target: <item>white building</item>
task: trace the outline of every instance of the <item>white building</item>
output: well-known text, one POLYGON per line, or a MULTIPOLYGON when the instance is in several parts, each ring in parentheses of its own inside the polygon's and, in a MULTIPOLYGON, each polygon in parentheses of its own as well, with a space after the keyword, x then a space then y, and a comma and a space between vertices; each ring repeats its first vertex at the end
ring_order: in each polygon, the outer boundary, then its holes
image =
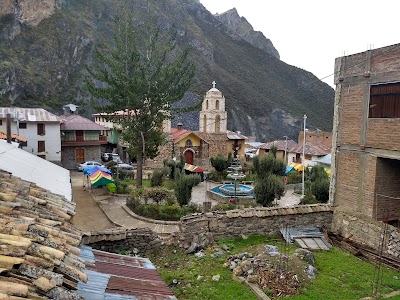
POLYGON ((215 87, 217 82, 213 81, 213 87, 206 94, 202 104, 202 109, 200 113, 199 120, 199 131, 207 133, 223 133, 227 132, 227 113, 225 110, 225 98, 222 93, 215 87))
POLYGON ((21 136, 27 139, 27 143, 21 145, 23 150, 52 162, 61 162, 61 149, 60 126, 60 118, 41 108, 29 108, 7 107, 0 107, 0 131, 6 132, 6 123, 7 114, 11 114, 11 133, 21 136))
MULTIPOLYGON (((320 142, 310 142, 305 144, 304 151, 305 156, 304 163, 305 166, 315 166, 321 158, 331 153, 331 148, 327 146, 320 142)), ((288 164, 293 162, 298 163, 302 163, 303 153, 303 144, 298 144, 298 145, 288 150, 288 164)))

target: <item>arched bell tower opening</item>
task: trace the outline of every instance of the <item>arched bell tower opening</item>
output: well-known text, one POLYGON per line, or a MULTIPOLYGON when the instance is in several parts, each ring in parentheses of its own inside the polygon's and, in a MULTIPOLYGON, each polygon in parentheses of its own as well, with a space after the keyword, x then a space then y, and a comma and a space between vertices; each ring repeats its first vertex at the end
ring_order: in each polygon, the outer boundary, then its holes
POLYGON ((213 81, 213 86, 206 94, 203 101, 202 110, 200 113, 200 120, 199 129, 201 132, 214 133, 225 133, 227 130, 227 113, 225 110, 225 98, 222 93, 216 87, 216 83, 217 82, 213 81))

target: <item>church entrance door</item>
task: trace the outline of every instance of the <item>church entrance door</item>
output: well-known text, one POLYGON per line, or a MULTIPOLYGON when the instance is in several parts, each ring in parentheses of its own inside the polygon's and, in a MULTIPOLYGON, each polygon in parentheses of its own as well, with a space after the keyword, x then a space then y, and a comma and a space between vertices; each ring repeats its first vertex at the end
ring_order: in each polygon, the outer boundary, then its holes
POLYGON ((194 165, 193 164, 193 156, 194 156, 192 151, 188 150, 184 153, 185 161, 186 163, 194 165))

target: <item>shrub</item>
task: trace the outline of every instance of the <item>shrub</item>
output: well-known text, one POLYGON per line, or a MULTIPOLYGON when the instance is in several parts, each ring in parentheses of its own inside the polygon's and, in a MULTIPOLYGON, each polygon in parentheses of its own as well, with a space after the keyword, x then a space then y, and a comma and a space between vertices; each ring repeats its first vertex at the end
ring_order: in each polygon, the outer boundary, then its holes
POLYGON ((302 174, 298 172, 292 172, 287 175, 288 182, 286 183, 290 184, 294 184, 301 183, 302 181, 302 174))
POLYGON ((317 202, 321 203, 325 203, 328 202, 329 198, 329 190, 330 184, 329 179, 319 178, 318 178, 312 183, 311 188, 312 192, 315 197, 317 202))
POLYGON ((314 204, 318 203, 315 196, 309 191, 307 190, 305 193, 304 198, 305 199, 303 199, 301 204, 314 204))
POLYGON ((210 158, 211 164, 217 172, 221 173, 229 167, 229 160, 221 154, 219 154, 214 158, 210 158))
POLYGON ((151 199, 158 204, 166 202, 170 203, 174 200, 169 199, 174 197, 173 192, 163 187, 154 187, 150 188, 147 188, 143 190, 143 197, 146 203, 147 203, 149 199, 151 199))
POLYGON ((254 188, 254 192, 256 199, 257 203, 261 204, 263 206, 270 206, 276 197, 278 198, 284 194, 284 184, 280 177, 273 174, 269 174, 266 178, 261 180, 257 180, 256 184, 254 188))
POLYGON ((174 189, 175 191, 175 195, 178 202, 181 206, 186 205, 188 204, 191 198, 192 188, 196 185, 200 183, 200 177, 197 175, 192 175, 180 174, 176 180, 174 189))
POLYGON ((150 184, 152 187, 161 186, 162 186, 163 183, 167 174, 169 173, 169 169, 167 168, 161 168, 163 169, 158 169, 154 170, 150 180, 150 184))

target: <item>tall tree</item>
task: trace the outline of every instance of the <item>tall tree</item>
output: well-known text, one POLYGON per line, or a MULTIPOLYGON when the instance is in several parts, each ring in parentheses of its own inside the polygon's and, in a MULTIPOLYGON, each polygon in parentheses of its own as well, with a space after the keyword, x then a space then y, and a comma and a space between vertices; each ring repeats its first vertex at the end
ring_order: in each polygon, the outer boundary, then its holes
POLYGON ((114 42, 108 46, 106 51, 95 49, 95 60, 92 67, 87 66, 86 86, 93 99, 102 99, 105 105, 93 105, 97 111, 106 113, 113 121, 121 126, 123 139, 131 156, 136 157, 137 163, 137 186, 142 186, 142 170, 144 158, 154 158, 158 153, 158 149, 164 139, 162 128, 163 121, 172 117, 171 107, 173 103, 181 99, 189 87, 194 74, 194 65, 187 60, 188 49, 180 52, 176 49, 175 36, 168 32, 162 31, 154 26, 155 22, 149 25, 134 26, 134 19, 126 4, 116 18, 114 42))

